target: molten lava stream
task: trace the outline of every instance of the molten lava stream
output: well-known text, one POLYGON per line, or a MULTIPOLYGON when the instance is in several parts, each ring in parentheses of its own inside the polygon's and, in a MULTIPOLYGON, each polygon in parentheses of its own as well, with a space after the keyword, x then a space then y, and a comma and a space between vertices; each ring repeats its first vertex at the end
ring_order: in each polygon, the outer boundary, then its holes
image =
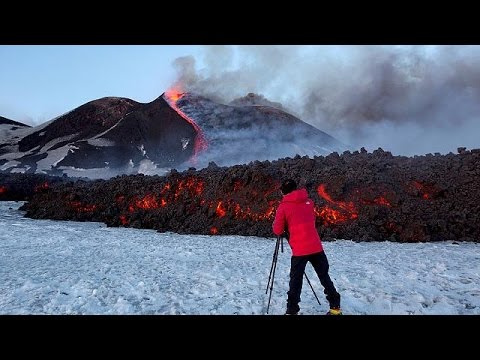
POLYGON ((198 154, 208 148, 208 143, 205 137, 201 128, 196 124, 194 120, 189 117, 181 110, 176 105, 178 101, 184 94, 177 89, 173 88, 166 91, 164 95, 165 98, 172 108, 183 118, 195 128, 196 134, 194 142, 194 152, 190 160, 193 164, 197 164, 197 158, 198 154))

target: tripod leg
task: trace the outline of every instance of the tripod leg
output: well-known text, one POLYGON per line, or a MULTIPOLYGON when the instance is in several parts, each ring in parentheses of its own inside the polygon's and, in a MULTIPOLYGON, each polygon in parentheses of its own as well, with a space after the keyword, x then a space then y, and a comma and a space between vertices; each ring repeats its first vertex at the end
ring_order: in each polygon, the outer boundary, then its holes
POLYGON ((273 272, 274 265, 276 261, 276 256, 278 256, 278 247, 279 243, 278 238, 277 240, 273 256, 272 263, 269 276, 267 285, 265 294, 269 293, 268 292, 268 289, 270 284, 270 280, 272 275, 272 270, 273 272))
POLYGON ((267 314, 268 314, 271 298, 273 289, 273 285, 275 273, 277 261, 275 259, 275 264, 273 270, 272 280, 271 284, 269 297, 267 309, 267 314))
POLYGON ((311 288, 314 295, 319 305, 321 305, 321 304, 318 297, 317 298, 317 294, 316 294, 312 285, 305 272, 304 271, 304 275, 307 281, 310 286, 310 288, 311 288))
POLYGON ((273 288, 274 279, 276 268, 277 263, 279 246, 280 238, 278 238, 274 254, 274 256, 272 264, 273 269, 272 274, 271 285, 269 280, 270 287, 270 291, 266 314, 268 314, 273 288))

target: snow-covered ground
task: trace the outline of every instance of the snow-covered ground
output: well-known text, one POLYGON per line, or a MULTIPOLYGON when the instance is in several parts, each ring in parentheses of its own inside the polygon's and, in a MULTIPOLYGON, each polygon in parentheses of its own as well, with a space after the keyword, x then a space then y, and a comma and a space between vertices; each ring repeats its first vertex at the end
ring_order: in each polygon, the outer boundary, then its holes
MULTIPOLYGON (((104 224, 28 219, 18 209, 22 202, 0 202, 0 314, 225 314, 265 314, 268 301, 266 288, 275 246, 275 239, 237 236, 214 236, 180 235, 140 229, 108 228, 104 224)), ((335 242, 323 242, 330 264, 330 274, 342 297, 342 308, 346 314, 480 314, 480 244, 451 242, 404 244, 388 242, 355 243, 351 241, 340 240, 335 242)), ((285 310, 290 254, 290 250, 285 242, 285 252, 279 254, 269 314, 283 314, 285 310)), ((307 265, 307 274, 321 302, 319 306, 306 280, 302 292, 301 313, 310 315, 326 313, 328 307, 321 287, 311 265, 307 265)))

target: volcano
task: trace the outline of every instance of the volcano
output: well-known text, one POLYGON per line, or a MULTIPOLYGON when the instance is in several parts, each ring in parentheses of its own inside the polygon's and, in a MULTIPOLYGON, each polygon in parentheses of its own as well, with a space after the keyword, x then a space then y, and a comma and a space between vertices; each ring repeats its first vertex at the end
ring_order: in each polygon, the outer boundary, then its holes
POLYGON ((5 118, 0 118, 0 172, 76 176, 94 178, 107 178, 122 174, 163 174, 173 168, 204 167, 211 162, 224 166, 246 163, 257 160, 270 160, 298 155, 325 155, 335 151, 342 151, 347 148, 332 137, 279 108, 266 104, 258 105, 253 102, 236 102, 225 104, 191 93, 176 93, 169 90, 152 102, 140 103, 127 98, 107 97, 92 101, 34 128, 5 118))

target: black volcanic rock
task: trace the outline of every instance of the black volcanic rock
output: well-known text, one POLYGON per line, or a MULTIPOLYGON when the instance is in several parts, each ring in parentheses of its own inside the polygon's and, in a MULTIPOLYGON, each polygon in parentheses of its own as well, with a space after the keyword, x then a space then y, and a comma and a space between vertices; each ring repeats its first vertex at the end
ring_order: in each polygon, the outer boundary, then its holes
POLYGON ((230 102, 229 105, 238 106, 251 106, 260 105, 267 106, 275 108, 282 110, 285 110, 282 105, 282 104, 276 102, 272 102, 267 99, 262 95, 257 94, 253 93, 248 93, 246 96, 238 98, 235 99, 230 102))
MULTIPOLYGON (((112 98, 108 97, 89 102, 59 117, 52 121, 47 125, 25 137, 19 143, 19 151, 24 152, 38 146, 43 147, 49 142, 56 139, 68 137, 68 142, 73 142, 93 137, 107 130, 113 126, 129 112, 137 108, 140 104, 132 100, 124 98, 112 98)), ((58 144, 50 149, 58 148, 59 144, 58 144)))
POLYGON ((74 181, 81 180, 85 181, 87 179, 74 179, 66 177, 50 176, 38 174, 27 174, 15 173, 11 174, 5 173, 0 173, 0 201, 22 201, 29 200, 30 197, 36 193, 48 191, 53 187, 61 183, 73 183, 74 181))
POLYGON ((480 242, 480 150, 462 151, 458 154, 407 157, 397 156, 379 149, 371 153, 359 151, 310 158, 305 156, 226 167, 218 167, 213 162, 203 170, 172 171, 166 176, 120 176, 110 179, 59 185, 35 194, 23 208, 29 217, 87 221, 101 221, 111 226, 125 226, 194 234, 248 235, 272 237, 272 220, 281 197, 279 190, 281 181, 287 178, 296 179, 301 187, 305 187, 315 204, 318 231, 324 240, 349 239, 360 241, 379 241, 420 242, 450 240, 480 242))
POLYGON ((65 158, 59 162, 57 166, 70 166, 84 168, 100 168, 106 165, 117 168, 128 164, 130 160, 134 165, 147 158, 161 167, 171 167, 186 161, 193 154, 193 146, 184 146, 183 138, 191 140, 195 137, 196 132, 192 125, 187 122, 174 111, 163 98, 159 97, 153 102, 136 107, 113 126, 95 138, 115 144, 114 146, 98 146, 92 145, 87 141, 75 142, 79 149, 73 152, 69 152, 65 158))

